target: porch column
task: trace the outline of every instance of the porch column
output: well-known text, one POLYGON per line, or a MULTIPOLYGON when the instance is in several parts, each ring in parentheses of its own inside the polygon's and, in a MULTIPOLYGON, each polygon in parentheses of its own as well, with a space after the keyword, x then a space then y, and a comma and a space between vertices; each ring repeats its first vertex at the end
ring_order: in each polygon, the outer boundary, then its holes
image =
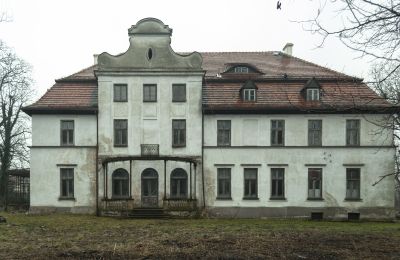
POLYGON ((129 176, 129 198, 132 198, 132 160, 130 160, 129 176))
POLYGON ((192 199, 192 164, 190 161, 190 169, 189 184, 189 189, 190 199, 192 199))
POLYGON ((165 201, 167 197, 166 194, 166 160, 164 160, 164 199, 165 201))
POLYGON ((197 165, 198 164, 194 163, 194 199, 196 199, 196 192, 197 188, 196 185, 197 173, 196 168, 197 170, 197 165))
POLYGON ((105 172, 105 199, 108 199, 108 163, 106 163, 105 172))

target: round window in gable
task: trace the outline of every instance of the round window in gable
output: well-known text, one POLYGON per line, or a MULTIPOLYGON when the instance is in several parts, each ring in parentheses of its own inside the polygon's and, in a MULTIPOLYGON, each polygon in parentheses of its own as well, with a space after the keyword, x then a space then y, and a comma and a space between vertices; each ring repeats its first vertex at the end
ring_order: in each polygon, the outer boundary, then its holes
POLYGON ((151 60, 153 56, 153 52, 152 48, 149 48, 147 52, 147 56, 148 60, 151 60))

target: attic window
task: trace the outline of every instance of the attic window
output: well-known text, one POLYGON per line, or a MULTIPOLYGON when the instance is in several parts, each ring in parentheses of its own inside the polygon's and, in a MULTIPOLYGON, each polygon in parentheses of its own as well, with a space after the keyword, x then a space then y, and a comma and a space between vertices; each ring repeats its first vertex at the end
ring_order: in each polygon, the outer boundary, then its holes
POLYGON ((243 92, 243 100, 246 101, 255 101, 256 99, 256 89, 244 89, 243 92))
POLYGON ((320 90, 317 88, 310 88, 305 91, 307 91, 306 94, 306 99, 309 101, 318 101, 320 98, 320 90))
POLYGON ((249 73, 249 68, 244 66, 238 66, 234 68, 234 72, 237 73, 249 73))

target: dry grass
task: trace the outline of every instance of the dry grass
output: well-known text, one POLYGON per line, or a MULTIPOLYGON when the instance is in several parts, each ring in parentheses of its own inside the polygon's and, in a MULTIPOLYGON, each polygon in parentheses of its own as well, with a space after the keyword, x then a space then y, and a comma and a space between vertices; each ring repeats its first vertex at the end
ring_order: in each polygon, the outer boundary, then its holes
POLYGON ((400 223, 363 222, 359 223, 335 222, 315 222, 303 220, 277 220, 243 219, 239 220, 215 219, 169 220, 140 220, 105 218, 91 216, 58 214, 45 216, 28 216, 21 214, 10 214, 0 213, 7 218, 7 224, 0 224, 0 259, 52 259, 56 258, 75 259, 154 259, 199 258, 222 259, 263 259, 267 258, 300 259, 400 259, 400 223))

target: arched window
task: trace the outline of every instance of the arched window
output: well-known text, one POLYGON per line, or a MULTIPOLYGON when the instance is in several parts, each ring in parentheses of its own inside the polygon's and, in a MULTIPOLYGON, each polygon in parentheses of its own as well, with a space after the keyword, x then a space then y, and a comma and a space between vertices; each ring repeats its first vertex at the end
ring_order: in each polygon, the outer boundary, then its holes
POLYGON ((177 168, 172 171, 171 176, 171 183, 170 181, 171 188, 171 192, 170 194, 172 198, 187 198, 187 194, 188 194, 187 190, 188 184, 187 178, 187 174, 185 170, 181 168, 177 168))
POLYGON ((125 198, 129 197, 129 175, 127 171, 123 169, 119 169, 115 170, 112 175, 112 193, 113 197, 118 198, 125 198))

